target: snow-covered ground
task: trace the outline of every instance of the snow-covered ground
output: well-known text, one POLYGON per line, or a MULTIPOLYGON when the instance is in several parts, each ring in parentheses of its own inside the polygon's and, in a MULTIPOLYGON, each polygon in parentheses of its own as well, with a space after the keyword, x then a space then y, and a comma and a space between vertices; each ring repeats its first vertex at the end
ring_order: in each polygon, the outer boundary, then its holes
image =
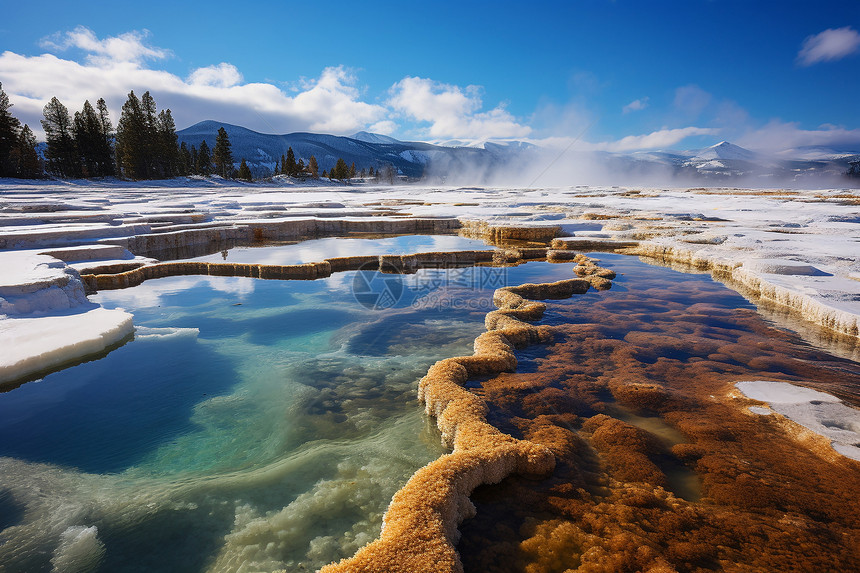
POLYGON ((329 185, 319 182, 305 187, 289 181, 252 185, 196 178, 141 184, 115 181, 32 182, 0 179, 0 383, 109 347, 133 332, 130 314, 99 309, 86 299, 78 271, 97 264, 144 263, 148 260, 125 250, 131 237, 154 237, 152 244, 177 247, 198 229, 228 237, 230 229, 249 224, 273 224, 318 218, 384 222, 407 218, 453 218, 485 221, 494 225, 559 226, 562 236, 610 245, 614 240, 637 241, 634 252, 721 273, 721 278, 786 307, 797 316, 834 330, 856 343, 860 321, 860 192, 848 190, 770 190, 622 188, 618 187, 513 188, 329 185))

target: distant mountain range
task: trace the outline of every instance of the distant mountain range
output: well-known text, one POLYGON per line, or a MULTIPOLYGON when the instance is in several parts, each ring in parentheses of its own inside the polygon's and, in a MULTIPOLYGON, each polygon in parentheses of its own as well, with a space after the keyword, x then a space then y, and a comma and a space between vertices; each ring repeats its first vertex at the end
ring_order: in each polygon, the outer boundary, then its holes
MULTIPOLYGON (((216 133, 221 126, 227 131, 237 165, 244 158, 257 177, 271 175, 277 161, 292 147, 297 159, 301 158, 307 163, 311 156, 315 156, 321 170, 330 170, 341 157, 349 164, 354 162, 358 170, 391 165, 402 175, 413 179, 424 178, 444 180, 453 174, 467 173, 476 181, 507 168, 514 174, 541 160, 541 153, 554 153, 528 143, 516 141, 493 142, 446 141, 444 145, 401 141, 388 136, 361 131, 348 137, 308 133, 295 133, 280 135, 263 134, 242 127, 214 121, 204 121, 177 132, 180 142, 198 147, 204 139, 210 148, 214 148, 216 133)), ((576 152, 588 162, 601 165, 611 173, 631 175, 653 173, 667 174, 687 179, 715 182, 749 179, 756 181, 781 182, 839 178, 848 171, 850 162, 860 160, 860 154, 819 148, 791 150, 790 157, 761 154, 724 141, 707 148, 687 151, 645 151, 629 153, 576 152)))
POLYGON ((239 126, 207 120, 177 132, 179 142, 198 147, 203 140, 213 150, 218 129, 223 126, 229 137, 234 158, 238 164, 243 157, 256 176, 270 174, 281 157, 291 146, 297 159, 302 159, 307 163, 312 155, 316 158, 320 170, 330 170, 339 158, 343 158, 347 164, 355 163, 357 170, 373 167, 375 171, 384 165, 391 165, 401 174, 411 178, 419 178, 436 173, 443 175, 457 170, 481 168, 488 169, 516 159, 520 148, 510 149, 506 146, 495 148, 460 148, 439 146, 420 142, 403 142, 387 136, 363 132, 359 132, 349 137, 299 132, 281 135, 262 134, 239 126))
POLYGON ((799 150, 791 150, 791 155, 781 154, 777 156, 755 152, 731 143, 724 141, 706 148, 681 152, 638 152, 628 155, 631 161, 662 164, 671 167, 676 174, 714 181, 743 178, 755 180, 772 180, 777 182, 811 180, 827 178, 839 178, 849 170, 850 162, 860 160, 860 154, 818 149, 816 154, 803 153, 799 150))

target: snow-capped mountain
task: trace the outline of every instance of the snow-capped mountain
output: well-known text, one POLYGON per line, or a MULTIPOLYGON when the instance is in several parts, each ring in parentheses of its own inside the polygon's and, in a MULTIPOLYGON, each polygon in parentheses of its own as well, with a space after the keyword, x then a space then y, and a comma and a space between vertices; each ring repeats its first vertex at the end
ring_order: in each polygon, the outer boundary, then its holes
MULTIPOLYGON (((213 149, 218 128, 224 127, 230 138, 234 158, 237 164, 244 158, 257 177, 270 175, 277 161, 292 147, 297 159, 307 161, 315 155, 321 171, 330 170, 340 157, 350 164, 354 162, 358 170, 391 165, 401 174, 413 179, 450 180, 452 176, 465 174, 477 181, 504 168, 507 173, 518 173, 530 163, 541 163, 541 153, 547 152, 558 160, 557 151, 543 149, 530 143, 520 141, 468 140, 451 140, 438 144, 401 141, 386 135, 358 132, 349 137, 309 133, 294 133, 281 135, 263 134, 242 127, 214 121, 204 121, 178 132, 179 141, 198 147, 203 139, 213 149)), ((653 174, 680 176, 684 181, 723 182, 757 180, 778 181, 815 180, 822 177, 839 178, 848 171, 850 162, 860 160, 860 155, 818 148, 799 150, 772 155, 747 149, 725 140, 710 147, 683 151, 667 150, 640 151, 631 153, 583 152, 581 160, 602 166, 605 171, 631 177, 653 174)))
POLYGON ((732 160, 755 161, 758 156, 755 152, 751 151, 726 141, 724 141, 699 151, 695 155, 692 159, 708 161, 715 160, 732 160))
POLYGON ((380 134, 371 133, 363 131, 359 131, 349 137, 349 138, 369 143, 392 144, 401 144, 402 142, 392 137, 380 134))

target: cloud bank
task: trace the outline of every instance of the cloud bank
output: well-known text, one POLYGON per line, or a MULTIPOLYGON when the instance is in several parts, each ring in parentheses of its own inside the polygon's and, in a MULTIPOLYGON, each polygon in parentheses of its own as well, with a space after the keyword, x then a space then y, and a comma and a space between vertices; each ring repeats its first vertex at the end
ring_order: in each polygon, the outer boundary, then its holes
POLYGON ((0 80, 15 105, 14 113, 39 135, 42 109, 50 98, 56 96, 72 111, 80 109, 85 99, 92 101, 104 96, 115 121, 129 91, 151 91, 160 108, 171 108, 181 127, 207 119, 221 119, 266 133, 309 131, 348 135, 360 130, 391 134, 401 128, 398 119, 412 122, 416 135, 439 138, 498 138, 527 136, 532 129, 520 122, 501 105, 484 112, 480 86, 469 86, 464 88, 421 78, 406 77, 390 88, 388 101, 380 103, 363 102, 356 75, 344 66, 326 67, 317 78, 302 81, 298 93, 289 93, 270 83, 246 83, 237 67, 226 62, 194 69, 184 79, 166 71, 151 68, 148 64, 173 57, 169 50, 150 45, 146 29, 100 39, 90 29, 80 26, 73 30, 44 38, 39 45, 51 52, 36 56, 26 56, 7 51, 0 54, 0 80), (63 57, 55 54, 76 51, 83 57, 63 57))
POLYGON ((81 50, 85 54, 82 63, 48 53, 37 56, 26 56, 7 51, 0 55, 0 80, 15 105, 14 114, 38 133, 43 106, 55 95, 72 111, 80 109, 85 98, 93 102, 100 97, 105 98, 116 122, 121 108, 131 90, 139 94, 150 89, 160 108, 171 108, 181 127, 207 119, 223 119, 261 132, 278 133, 303 130, 335 133, 350 133, 383 120, 389 112, 382 106, 361 101, 355 76, 342 66, 325 68, 318 78, 304 82, 302 91, 290 96, 274 85, 265 83, 243 83, 243 76, 235 66, 225 63, 195 69, 184 79, 165 71, 147 68, 146 62, 170 57, 170 51, 148 45, 146 32, 134 32, 99 40, 92 31, 79 26, 70 32, 44 39, 40 45, 56 51, 81 50))
MULTIPOLYGON (((115 125, 129 91, 151 91, 160 109, 171 108, 180 129, 206 119, 220 120, 265 133, 307 131, 347 135, 362 130, 420 140, 451 141, 523 140, 547 147, 616 152, 681 147, 689 137, 718 136, 752 148, 774 150, 805 146, 860 146, 860 129, 830 126, 810 130, 778 119, 756 124, 738 103, 722 100, 693 83, 675 88, 671 101, 661 110, 645 96, 632 101, 615 113, 622 117, 633 113, 654 130, 605 141, 586 141, 594 134, 597 112, 575 97, 565 105, 543 100, 531 116, 518 119, 502 103, 486 106, 482 87, 471 85, 464 87, 410 75, 396 82, 377 99, 368 101, 353 70, 340 66, 325 67, 317 77, 300 81, 296 91, 285 90, 271 83, 247 82, 235 64, 222 62, 190 70, 185 78, 157 67, 174 56, 170 50, 151 45, 149 31, 132 31, 114 37, 98 38, 90 29, 81 27, 45 38, 39 44, 49 52, 34 57, 7 51, 0 54, 0 82, 14 104, 13 113, 42 137, 40 122, 44 105, 55 95, 73 112, 80 109, 85 98, 93 102, 102 96, 107 102, 115 125)), ((828 30, 806 39, 797 59, 804 66, 845 57, 860 50, 860 35, 850 27, 828 30)))

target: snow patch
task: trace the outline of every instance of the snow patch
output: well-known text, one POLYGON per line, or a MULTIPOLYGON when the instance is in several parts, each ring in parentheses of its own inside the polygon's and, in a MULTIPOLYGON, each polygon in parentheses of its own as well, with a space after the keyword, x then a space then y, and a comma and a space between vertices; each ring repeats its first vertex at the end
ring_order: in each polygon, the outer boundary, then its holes
POLYGON ((763 273, 785 275, 795 275, 816 276, 824 274, 821 270, 807 263, 785 259, 749 259, 743 262, 743 266, 748 270, 763 273))
POLYGON ((739 381, 735 385, 746 397, 768 403, 773 411, 780 414, 819 435, 829 439, 834 450, 844 456, 860 461, 860 411, 846 405, 833 395, 784 382, 760 381, 739 381))

